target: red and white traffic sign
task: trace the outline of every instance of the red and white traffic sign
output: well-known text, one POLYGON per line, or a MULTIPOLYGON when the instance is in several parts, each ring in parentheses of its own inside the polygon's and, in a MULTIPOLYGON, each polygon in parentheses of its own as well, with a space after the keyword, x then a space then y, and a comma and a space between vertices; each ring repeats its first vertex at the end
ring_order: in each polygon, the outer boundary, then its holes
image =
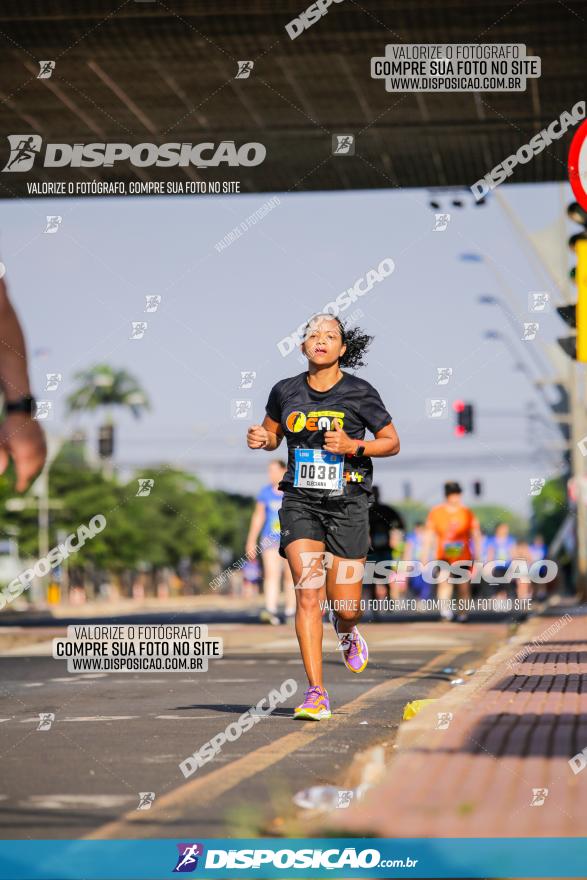
POLYGON ((569 151, 568 160, 568 169, 569 179, 576 200, 583 209, 587 210, 587 120, 585 120, 577 130, 572 140, 569 151))

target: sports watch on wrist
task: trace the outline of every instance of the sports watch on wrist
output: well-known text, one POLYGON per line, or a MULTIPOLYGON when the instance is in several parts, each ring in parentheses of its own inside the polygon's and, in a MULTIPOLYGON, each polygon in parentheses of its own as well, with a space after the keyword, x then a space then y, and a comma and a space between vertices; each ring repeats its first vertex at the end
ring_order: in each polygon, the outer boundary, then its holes
POLYGON ((9 401, 5 401, 4 406, 5 415, 16 413, 21 413, 33 416, 36 410, 36 399, 30 395, 26 395, 16 400, 9 401))
POLYGON ((356 449, 354 453, 354 456, 358 457, 362 457, 364 455, 365 451, 365 446, 363 445, 359 445, 356 449))

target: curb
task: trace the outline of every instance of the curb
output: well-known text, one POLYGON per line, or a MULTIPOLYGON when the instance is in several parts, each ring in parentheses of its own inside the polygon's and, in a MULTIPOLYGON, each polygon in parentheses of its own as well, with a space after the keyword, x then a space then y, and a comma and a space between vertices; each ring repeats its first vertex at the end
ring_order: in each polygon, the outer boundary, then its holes
POLYGON ((43 628, 24 628, 10 627, 0 628, 0 658, 7 652, 17 648, 35 645, 49 641, 64 632, 64 627, 43 628))

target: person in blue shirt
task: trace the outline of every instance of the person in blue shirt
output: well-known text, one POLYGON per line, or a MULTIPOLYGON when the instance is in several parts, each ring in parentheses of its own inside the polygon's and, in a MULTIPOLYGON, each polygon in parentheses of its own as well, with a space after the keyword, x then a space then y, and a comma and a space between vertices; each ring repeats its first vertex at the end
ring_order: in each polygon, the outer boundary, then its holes
POLYGON ((532 542, 530 545, 530 551, 532 562, 540 561, 546 559, 547 548, 542 535, 536 534, 533 538, 532 542))
POLYGON ((257 496, 255 509, 251 521, 246 546, 246 555, 252 560, 260 553, 263 566, 263 587, 265 606, 261 613, 261 621, 275 625, 282 623, 277 613, 278 609, 281 582, 283 577, 286 622, 295 618, 296 601, 293 580, 287 561, 279 555, 280 530, 279 511, 282 505, 283 493, 277 488, 284 476, 287 464, 281 460, 272 460, 268 466, 269 483, 262 488, 257 496))
POLYGON ((513 558, 516 541, 510 534, 508 523, 500 522, 495 527, 494 535, 488 540, 487 549, 487 557, 488 561, 503 562, 504 570, 508 567, 513 558))
MULTIPOLYGON (((413 530, 406 535, 406 539, 404 555, 405 560, 423 562, 423 551, 425 535, 425 524, 419 521, 414 524, 413 530)), ((423 600, 430 599, 432 595, 432 585, 428 583, 420 573, 409 578, 408 583, 409 588, 418 595, 419 599, 423 600)))
MULTIPOLYGON (((515 555, 516 541, 510 534, 509 526, 506 522, 501 522, 496 524, 493 536, 488 539, 487 546, 487 562, 495 562, 493 571, 495 576, 500 578, 504 577, 515 555)), ((501 596, 507 593, 507 584, 500 584, 501 588, 496 595, 501 596)), ((512 587, 515 585, 515 578, 509 586, 512 587)))

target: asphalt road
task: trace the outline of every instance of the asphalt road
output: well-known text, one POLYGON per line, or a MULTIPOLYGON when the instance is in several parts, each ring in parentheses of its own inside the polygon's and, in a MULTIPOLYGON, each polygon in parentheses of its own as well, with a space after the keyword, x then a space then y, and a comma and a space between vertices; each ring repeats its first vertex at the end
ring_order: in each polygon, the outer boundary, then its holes
POLYGON ((266 832, 276 818, 292 814, 292 794, 311 785, 330 784, 347 788, 349 768, 356 753, 380 742, 390 751, 405 703, 449 687, 453 675, 441 672, 448 665, 460 670, 478 666, 482 655, 507 635, 504 623, 460 625, 422 622, 411 624, 373 624, 362 627, 371 647, 371 661, 363 674, 357 677, 346 670, 327 627, 325 642, 325 676, 334 714, 329 722, 293 722, 292 707, 301 701, 305 680, 292 628, 234 624, 210 626, 210 636, 223 636, 225 658, 211 662, 207 672, 69 674, 63 661, 51 659, 49 642, 5 652, 0 661, 0 838, 171 837, 250 836, 266 832), (218 755, 187 780, 177 765, 289 677, 298 683, 298 692, 235 741, 226 743, 218 755), (141 791, 156 794, 150 810, 137 810, 141 791), (49 730, 39 730, 39 713, 54 713, 55 718, 49 730))

